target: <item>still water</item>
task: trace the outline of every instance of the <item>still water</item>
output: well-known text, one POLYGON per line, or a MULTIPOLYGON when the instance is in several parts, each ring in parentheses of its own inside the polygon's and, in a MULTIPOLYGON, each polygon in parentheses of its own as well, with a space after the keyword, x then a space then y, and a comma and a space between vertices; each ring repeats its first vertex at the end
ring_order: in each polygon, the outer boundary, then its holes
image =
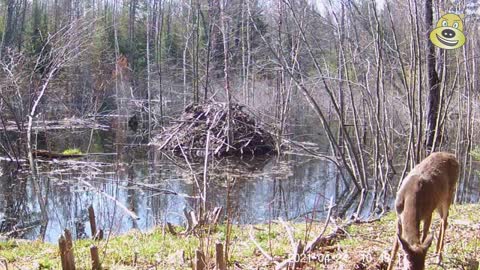
MULTIPOLYGON (((92 154, 76 159, 39 161, 39 173, 43 196, 47 198, 48 222, 46 227, 40 226, 41 213, 26 167, 18 169, 16 164, 2 161, 0 165, 0 230, 10 236, 33 239, 44 236, 45 241, 55 242, 66 227, 78 238, 90 237, 87 208, 92 204, 97 214, 97 227, 103 228, 106 233, 118 234, 133 229, 145 231, 168 222, 179 225, 184 223, 183 209, 194 210, 200 205, 200 191, 203 187, 203 162, 186 164, 181 158, 168 157, 153 147, 140 146, 142 139, 130 134, 97 130, 80 130, 68 132, 53 132, 39 134, 36 138, 40 147, 57 151, 75 147, 92 154)), ((229 214, 235 223, 261 223, 281 217, 288 220, 301 221, 307 218, 320 219, 324 217, 331 197, 337 205, 336 214, 347 217, 354 212, 358 201, 347 182, 342 179, 336 166, 332 162, 293 155, 287 155, 280 158, 275 156, 252 159, 232 159, 214 160, 209 163, 206 200, 208 210, 218 206, 226 207, 228 199, 229 214)), ((360 215, 367 217, 374 212, 371 208, 373 196, 368 196, 360 215)), ((473 192, 466 198, 470 201, 478 200, 478 192, 473 192)), ((386 201, 390 206, 392 199, 391 193, 386 201)))

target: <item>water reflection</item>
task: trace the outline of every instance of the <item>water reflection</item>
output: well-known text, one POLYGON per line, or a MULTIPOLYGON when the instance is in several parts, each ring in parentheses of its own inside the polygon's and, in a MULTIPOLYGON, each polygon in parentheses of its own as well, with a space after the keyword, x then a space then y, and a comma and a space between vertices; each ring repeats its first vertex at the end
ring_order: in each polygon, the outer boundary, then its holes
POLYGON ((28 206, 28 200, 26 189, 26 181, 23 179, 18 179, 17 176, 19 174, 17 164, 15 163, 1 163, 0 170, 0 181, 1 185, 0 192, 0 204, 3 211, 0 226, 0 231, 4 232, 8 232, 8 236, 16 237, 20 234, 16 228, 20 226, 23 227, 27 227, 28 221, 26 220, 22 220, 21 217, 30 215, 30 210, 28 206))
MULTIPOLYGON (((90 235, 87 208, 92 204, 97 212, 98 226, 114 233, 121 233, 133 228, 144 230, 165 222, 183 224, 183 208, 196 209, 199 204, 199 191, 190 171, 179 167, 167 159, 161 157, 152 162, 144 161, 136 161, 129 164, 118 164, 113 158, 111 163, 95 161, 87 165, 82 161, 61 162, 40 166, 40 176, 46 196, 49 220, 45 241, 56 241, 63 228, 70 228, 75 235, 80 238, 90 235), (120 206, 126 207, 140 217, 137 221, 120 206)), ((207 207, 226 206, 227 185, 230 189, 230 205, 235 222, 244 223, 257 223, 281 217, 288 219, 299 219, 314 211, 319 218, 330 197, 347 188, 342 181, 337 181, 335 166, 326 162, 299 159, 279 160, 272 158, 267 160, 253 161, 256 166, 248 170, 237 161, 226 161, 218 162, 209 175, 207 198, 207 207)), ((0 191, 3 213, 2 232, 13 232, 16 228, 24 232, 23 237, 31 239, 38 237, 40 233, 40 227, 27 228, 29 224, 40 221, 40 212, 26 175, 14 172, 13 163, 1 162, 2 171, 0 191)), ((196 176, 202 181, 201 174, 196 176)))
MULTIPOLYGON (((97 226, 108 232, 118 234, 133 229, 145 230, 164 223, 183 224, 183 208, 198 210, 203 184, 203 162, 194 162, 188 166, 180 159, 173 159, 150 148, 134 146, 142 139, 121 134, 112 134, 101 131, 72 133, 68 136, 61 133, 48 135, 44 142, 54 149, 62 150, 73 145, 84 149, 88 147, 81 140, 85 141, 92 153, 115 153, 110 155, 94 155, 74 160, 57 160, 39 163, 40 180, 43 188, 42 193, 46 196, 49 221, 45 231, 45 241, 56 242, 64 228, 69 228, 78 239, 91 236, 87 207, 93 204, 97 217, 97 226), (132 212, 140 218, 133 218, 132 212), (55 136, 65 136, 64 140, 55 136)), ((297 156, 286 156, 281 158, 273 157, 261 159, 226 159, 210 161, 206 196, 208 210, 220 206, 226 207, 228 198, 229 213, 236 223, 257 223, 280 218, 299 221, 308 218, 320 219, 326 215, 326 209, 331 197, 337 205, 337 215, 348 217, 356 212, 359 198, 352 193, 347 181, 342 178, 336 166, 328 161, 313 159, 297 156)), ((34 239, 42 234, 40 223, 40 210, 26 172, 18 169, 15 163, 0 162, 0 197, 1 217, 0 230, 10 236, 34 239)), ((364 217, 370 215, 374 196, 369 194, 363 207, 359 213, 364 217)), ((469 201, 478 201, 478 191, 464 197, 469 201)), ((477 183, 476 176, 469 184, 477 183)), ((387 202, 392 203, 391 193, 387 202)))

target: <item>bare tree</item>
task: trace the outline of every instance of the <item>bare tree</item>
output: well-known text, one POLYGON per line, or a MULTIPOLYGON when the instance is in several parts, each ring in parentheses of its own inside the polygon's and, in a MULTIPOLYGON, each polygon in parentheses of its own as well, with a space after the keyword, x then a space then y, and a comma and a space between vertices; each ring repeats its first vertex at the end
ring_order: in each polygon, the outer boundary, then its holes
MULTIPOLYGON (((426 139, 425 144, 427 148, 427 152, 433 152, 436 150, 432 148, 434 144, 434 139, 436 138, 437 126, 437 122, 440 104, 440 82, 436 68, 436 60, 435 47, 431 41, 427 37, 427 53, 426 57, 428 90, 427 103, 427 114, 426 139)), ((428 35, 433 26, 433 0, 425 0, 425 24, 427 28, 426 34, 428 35)))
POLYGON ((66 25, 57 32, 48 36, 40 53, 36 59, 34 68, 30 76, 30 87, 32 87, 32 93, 34 93, 33 102, 28 114, 27 131, 27 150, 30 167, 32 172, 34 188, 37 195, 44 221, 47 220, 46 204, 42 194, 38 180, 37 169, 34 157, 34 144, 32 140, 32 131, 34 118, 35 118, 42 100, 53 78, 59 73, 61 69, 69 64, 83 52, 89 43, 88 37, 90 36, 91 23, 83 20, 73 20, 70 24, 66 25))
MULTIPOLYGON (((222 35, 224 59, 224 88, 227 98, 227 106, 228 110, 227 115, 227 130, 228 134, 227 139, 227 144, 230 145, 233 140, 233 135, 232 131, 230 127, 231 123, 231 102, 232 98, 231 96, 229 68, 229 24, 227 16, 225 12, 226 5, 227 1, 225 0, 220 0, 220 20, 222 35)), ((228 153, 228 147, 227 150, 228 153)))

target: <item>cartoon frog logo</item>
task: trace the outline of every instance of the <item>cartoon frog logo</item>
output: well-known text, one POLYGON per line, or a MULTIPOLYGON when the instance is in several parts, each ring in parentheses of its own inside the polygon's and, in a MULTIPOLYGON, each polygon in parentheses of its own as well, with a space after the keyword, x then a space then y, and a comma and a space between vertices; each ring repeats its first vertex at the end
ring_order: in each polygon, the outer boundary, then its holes
POLYGON ((456 49, 461 47, 466 43, 466 38, 463 32, 463 21, 464 15, 459 15, 451 13, 447 13, 442 15, 436 24, 436 28, 431 31, 430 35, 430 39, 433 44, 438 47, 444 49, 456 49))

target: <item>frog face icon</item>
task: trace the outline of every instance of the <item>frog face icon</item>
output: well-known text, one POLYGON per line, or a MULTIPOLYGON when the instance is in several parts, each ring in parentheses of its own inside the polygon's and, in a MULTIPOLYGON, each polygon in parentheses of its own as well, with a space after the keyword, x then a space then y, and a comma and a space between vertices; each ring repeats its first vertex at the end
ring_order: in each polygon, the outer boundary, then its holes
POLYGON ((463 23, 462 18, 465 16, 451 13, 448 13, 441 16, 436 25, 436 28, 431 31, 430 35, 430 39, 433 44, 438 47, 444 49, 456 49, 461 47, 465 44, 466 38, 463 32, 463 23))

